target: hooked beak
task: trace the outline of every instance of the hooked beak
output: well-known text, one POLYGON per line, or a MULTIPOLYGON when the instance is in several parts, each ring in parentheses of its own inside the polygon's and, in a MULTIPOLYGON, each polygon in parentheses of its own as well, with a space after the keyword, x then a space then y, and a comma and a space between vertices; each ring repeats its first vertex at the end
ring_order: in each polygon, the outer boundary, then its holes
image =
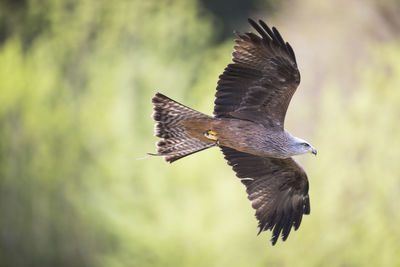
POLYGON ((317 150, 313 148, 311 149, 311 153, 315 155, 316 157, 317 153, 317 150))

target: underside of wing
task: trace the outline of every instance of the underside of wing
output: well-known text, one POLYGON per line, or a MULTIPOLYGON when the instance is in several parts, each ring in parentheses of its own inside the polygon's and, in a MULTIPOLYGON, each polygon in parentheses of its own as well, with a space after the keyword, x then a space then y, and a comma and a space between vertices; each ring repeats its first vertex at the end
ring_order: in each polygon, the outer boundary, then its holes
POLYGON ((249 199, 252 203, 252 207, 256 210, 256 217, 259 222, 259 233, 268 230, 272 230, 272 236, 271 241, 274 246, 280 234, 284 242, 287 239, 292 227, 297 230, 301 223, 303 214, 310 214, 310 207, 308 191, 309 188, 307 176, 301 166, 291 158, 284 159, 270 158, 266 158, 245 153, 226 147, 220 147, 226 159, 246 187, 247 194, 249 199))
POLYGON ((248 120, 261 123, 268 126, 272 124, 283 126, 285 114, 290 101, 300 81, 300 74, 298 70, 295 56, 290 44, 284 42, 279 32, 273 26, 272 30, 261 20, 257 23, 250 19, 249 22, 261 37, 253 33, 236 33, 239 39, 235 41, 234 51, 232 55, 234 63, 228 65, 225 69, 218 82, 214 111, 216 117, 236 118, 248 120))

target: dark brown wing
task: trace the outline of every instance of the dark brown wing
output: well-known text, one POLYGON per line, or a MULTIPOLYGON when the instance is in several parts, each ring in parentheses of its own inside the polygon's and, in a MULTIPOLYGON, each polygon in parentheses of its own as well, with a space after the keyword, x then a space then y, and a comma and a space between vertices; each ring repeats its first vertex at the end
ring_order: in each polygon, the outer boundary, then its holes
POLYGON ((279 126, 283 127, 285 115, 290 101, 300 81, 300 74, 298 70, 294 53, 290 45, 284 42, 277 29, 273 27, 272 31, 263 21, 259 21, 260 25, 256 24, 253 20, 249 19, 249 22, 261 36, 261 38, 257 35, 253 33, 236 33, 240 39, 234 41, 238 44, 234 46, 233 59, 234 64, 229 64, 225 69, 218 82, 214 111, 215 117, 239 118, 261 123, 266 126, 279 126))
POLYGON ((226 159, 246 187, 249 200, 252 202, 252 206, 256 211, 256 217, 259 222, 259 233, 266 230, 272 230, 272 234, 271 243, 275 244, 280 234, 282 234, 282 240, 285 241, 290 233, 292 225, 296 231, 300 225, 303 214, 310 214, 310 207, 308 191, 309 187, 307 176, 301 166, 296 163, 292 158, 283 159, 271 158, 266 158, 245 153, 226 147, 221 147, 226 159))

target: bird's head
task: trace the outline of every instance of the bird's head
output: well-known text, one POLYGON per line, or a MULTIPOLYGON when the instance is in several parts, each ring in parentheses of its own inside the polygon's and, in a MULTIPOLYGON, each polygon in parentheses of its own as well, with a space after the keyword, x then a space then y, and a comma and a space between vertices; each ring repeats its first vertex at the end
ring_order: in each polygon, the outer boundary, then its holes
POLYGON ((317 150, 307 142, 299 138, 295 138, 295 141, 293 146, 294 150, 294 152, 296 155, 303 154, 311 153, 312 154, 317 155, 317 150))
POLYGON ((315 155, 317 155, 317 150, 308 143, 306 142, 304 142, 299 145, 301 145, 304 152, 305 153, 311 153, 315 155))

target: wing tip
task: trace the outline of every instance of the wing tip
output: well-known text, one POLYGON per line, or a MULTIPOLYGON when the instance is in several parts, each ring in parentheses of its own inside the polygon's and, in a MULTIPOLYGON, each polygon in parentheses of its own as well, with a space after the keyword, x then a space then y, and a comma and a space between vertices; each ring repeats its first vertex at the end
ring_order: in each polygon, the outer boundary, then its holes
POLYGON ((253 19, 249 17, 248 19, 247 19, 250 24, 256 24, 256 23, 253 19))
POLYGON ((274 247, 277 242, 279 236, 272 235, 270 240, 272 247, 273 245, 274 247))
MULTIPOLYGON (((260 34, 262 38, 265 42, 270 41, 270 38, 268 36, 269 32, 268 35, 262 28, 261 26, 260 28, 261 23, 260 25, 252 19, 250 18, 248 18, 248 21, 251 26, 260 34)), ((259 21, 261 21, 260 19, 259 21)))
POLYGON ((260 19, 258 21, 258 25, 253 19, 249 18, 247 19, 248 23, 262 36, 264 41, 270 41, 274 42, 283 49, 287 52, 287 53, 292 59, 296 65, 297 67, 297 63, 296 58, 294 52, 292 48, 288 42, 285 42, 277 28, 273 26, 270 28, 264 21, 260 19))

